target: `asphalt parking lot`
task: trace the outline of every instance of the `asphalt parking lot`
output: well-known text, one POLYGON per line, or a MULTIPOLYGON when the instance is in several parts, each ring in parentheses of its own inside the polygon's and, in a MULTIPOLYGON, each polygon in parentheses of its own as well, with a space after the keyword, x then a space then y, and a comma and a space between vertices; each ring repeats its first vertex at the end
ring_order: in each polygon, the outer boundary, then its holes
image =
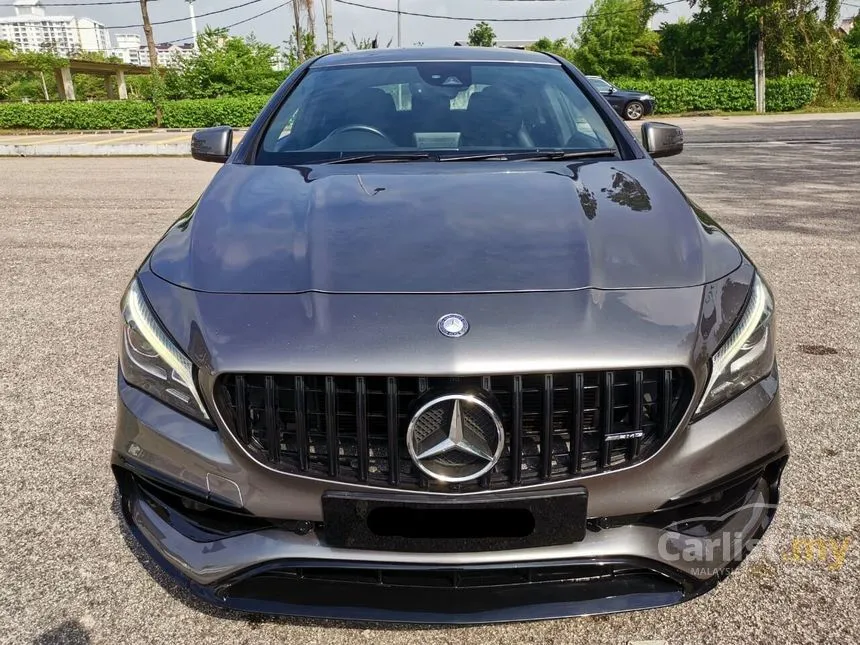
POLYGON ((0 643, 300 643, 304 645, 434 643, 622 643, 651 640, 685 643, 860 643, 860 434, 860 181, 860 120, 816 122, 810 119, 783 124, 691 125, 688 151, 663 163, 682 188, 736 237, 763 272, 776 292, 783 409, 793 451, 783 482, 783 502, 774 525, 753 555, 715 591, 681 606, 638 613, 525 624, 448 628, 331 623, 320 621, 257 618, 214 612, 195 603, 162 577, 129 542, 116 512, 113 481, 108 465, 114 420, 116 327, 119 297, 134 269, 167 226, 201 191, 218 166, 180 158, 0 158, 0 580, 0 643), (799 539, 847 544, 843 562, 827 553, 796 551, 799 539))

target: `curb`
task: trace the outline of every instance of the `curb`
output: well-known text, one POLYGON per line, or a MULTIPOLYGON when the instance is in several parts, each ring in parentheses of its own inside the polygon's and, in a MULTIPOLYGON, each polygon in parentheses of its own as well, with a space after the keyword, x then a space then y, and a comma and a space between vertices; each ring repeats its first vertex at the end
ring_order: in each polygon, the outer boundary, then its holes
MULTIPOLYGON (((98 135, 121 134, 146 134, 196 132, 202 128, 144 128, 142 129, 121 129, 97 130, 0 130, 0 135, 9 136, 32 136, 65 135, 98 135)), ((244 131, 247 128, 234 128, 234 130, 244 131)))
POLYGON ((111 145, 77 144, 72 145, 28 144, 0 145, 0 157, 92 157, 115 156, 190 156, 190 142, 164 144, 152 143, 134 143, 111 145))

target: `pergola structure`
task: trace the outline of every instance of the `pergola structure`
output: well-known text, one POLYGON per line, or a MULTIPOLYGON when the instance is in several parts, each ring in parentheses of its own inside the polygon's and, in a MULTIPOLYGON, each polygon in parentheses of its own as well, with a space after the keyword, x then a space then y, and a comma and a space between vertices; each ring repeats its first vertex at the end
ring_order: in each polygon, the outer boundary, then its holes
MULTIPOLYGON (((109 98, 115 98, 124 99, 128 98, 125 80, 125 74, 149 74, 151 68, 127 64, 73 59, 68 59, 68 65, 55 70, 55 77, 59 96, 65 100, 75 100, 75 94, 72 73, 84 73, 103 77, 107 93, 109 98), (113 90, 112 76, 116 78, 117 93, 113 90)), ((22 71, 39 72, 38 68, 21 61, 12 59, 13 60, 0 60, 0 71, 22 71)))

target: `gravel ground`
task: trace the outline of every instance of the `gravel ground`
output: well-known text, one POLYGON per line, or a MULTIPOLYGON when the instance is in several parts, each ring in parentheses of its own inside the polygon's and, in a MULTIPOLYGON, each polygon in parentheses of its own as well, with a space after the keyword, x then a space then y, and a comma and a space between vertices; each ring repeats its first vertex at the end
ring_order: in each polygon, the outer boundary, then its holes
POLYGON ((139 551, 130 547, 118 518, 108 461, 114 422, 115 332, 119 297, 136 265, 170 222, 198 194, 218 167, 185 159, 0 159, 0 491, 0 643, 243 643, 296 642, 304 645, 354 643, 617 643, 660 638, 672 643, 860 643, 860 590, 860 450, 856 434, 860 410, 860 184, 856 182, 860 158, 860 120, 843 140, 800 146, 790 144, 695 146, 664 165, 693 198, 721 221, 759 265, 776 291, 784 412, 794 452, 783 483, 783 503, 771 530, 754 554, 714 592, 678 607, 630 614, 514 625, 456 628, 356 625, 285 619, 261 620, 209 611, 192 602, 139 559, 139 551), (794 538, 828 538, 851 541, 841 568, 831 559, 794 562, 790 556, 794 538))

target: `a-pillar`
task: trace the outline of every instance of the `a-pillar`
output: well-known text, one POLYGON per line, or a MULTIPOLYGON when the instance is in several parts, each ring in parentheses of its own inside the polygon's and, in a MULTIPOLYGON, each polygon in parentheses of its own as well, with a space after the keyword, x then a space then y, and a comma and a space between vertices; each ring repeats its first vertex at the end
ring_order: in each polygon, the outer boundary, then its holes
POLYGON ((119 99, 126 100, 128 96, 125 78, 124 71, 120 70, 117 70, 116 75, 116 79, 118 91, 119 99))
POLYGON ((70 68, 64 67, 55 71, 55 75, 59 96, 65 100, 75 100, 75 91, 70 68))

